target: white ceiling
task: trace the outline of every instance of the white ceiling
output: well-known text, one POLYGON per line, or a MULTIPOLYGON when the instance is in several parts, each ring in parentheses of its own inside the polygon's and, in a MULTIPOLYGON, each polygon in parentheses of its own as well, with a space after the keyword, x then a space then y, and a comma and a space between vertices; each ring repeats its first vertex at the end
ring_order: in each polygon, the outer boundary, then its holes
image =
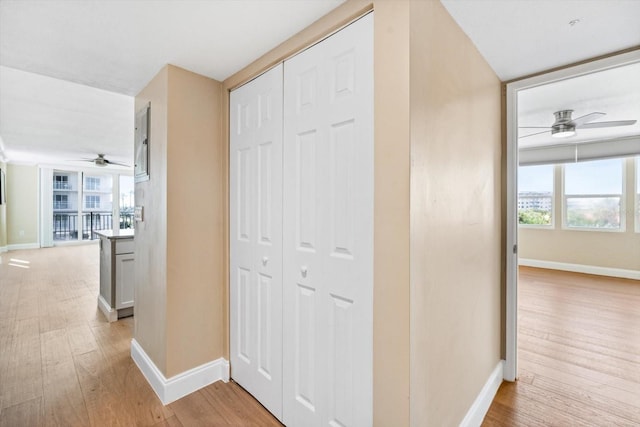
POLYGON ((134 98, 129 96, 53 78, 0 66, 0 134, 4 142, 6 156, 13 161, 46 164, 61 164, 79 167, 92 164, 75 160, 82 158, 95 158, 98 153, 105 154, 109 160, 131 165, 133 160, 134 98))
POLYGON ((170 63, 220 81, 226 78, 341 4, 343 0, 87 0, 0 0, 0 143, 0 156, 14 162, 41 163, 77 166, 79 162, 68 162, 69 159, 107 154, 108 159, 130 164, 133 160, 133 98, 165 64, 170 63))
MULTIPOLYGON (((105 153, 112 160, 132 164, 133 97, 165 64, 170 63, 218 80, 224 79, 339 5, 342 0, 69 0, 0 0, 0 156, 16 162, 78 165, 65 160, 105 153)), ((633 46, 640 46, 640 0, 441 0, 503 81, 633 46), (568 21, 581 19, 572 27, 568 21)), ((606 90, 592 96, 601 96, 598 107, 585 106, 585 110, 605 110, 609 115, 602 120, 615 120, 618 114, 604 98, 609 96, 606 90)), ((581 108, 575 96, 563 95, 556 88, 548 95, 570 103, 578 117, 581 108)), ((557 108, 541 102, 537 109, 548 111, 534 120, 549 124, 557 108)), ((574 88, 575 94, 585 94, 584 89, 574 88)), ((631 113, 621 112, 628 119, 631 113)))
POLYGON ((469 37, 502 81, 506 81, 640 45, 640 1, 635 0, 440 0, 469 37), (569 22, 580 20, 573 25, 569 22))
POLYGON ((0 5, 0 65, 54 77, 111 91, 135 96, 165 64, 170 63, 217 80, 223 80, 339 5, 345 0, 128 0, 91 0, 87 1, 49 0, 7 1, 1 0, 0 5))

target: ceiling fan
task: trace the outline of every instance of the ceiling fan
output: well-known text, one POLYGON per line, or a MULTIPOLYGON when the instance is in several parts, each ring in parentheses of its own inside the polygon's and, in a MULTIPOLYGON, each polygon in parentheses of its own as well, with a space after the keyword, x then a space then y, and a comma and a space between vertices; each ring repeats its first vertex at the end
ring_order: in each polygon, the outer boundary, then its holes
POLYGON ((105 154, 98 154, 96 158, 91 159, 87 158, 83 159, 78 159, 80 160, 94 163, 96 166, 103 167, 110 165, 115 165, 119 166, 130 167, 130 165, 125 164, 112 161, 109 160, 105 158, 105 154))
POLYGON ((635 124, 638 120, 627 120, 600 122, 590 123, 606 114, 607 113, 595 112, 573 119, 571 118, 573 110, 561 110, 554 113, 555 121, 551 126, 527 126, 519 127, 519 129, 547 129, 547 130, 527 135, 521 136, 518 138, 524 138, 544 133, 551 132, 551 136, 557 138, 564 138, 576 135, 576 129, 587 129, 611 127, 626 126, 635 124))

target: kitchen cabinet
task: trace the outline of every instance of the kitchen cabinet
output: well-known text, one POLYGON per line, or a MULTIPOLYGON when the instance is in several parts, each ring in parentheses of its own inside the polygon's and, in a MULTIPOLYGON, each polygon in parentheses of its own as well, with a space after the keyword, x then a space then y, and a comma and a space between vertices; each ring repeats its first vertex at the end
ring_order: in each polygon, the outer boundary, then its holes
POLYGON ((98 298, 98 306, 110 323, 123 317, 132 316, 134 312, 134 265, 135 260, 134 253, 134 230, 103 230, 94 232, 100 237, 100 292, 98 298))

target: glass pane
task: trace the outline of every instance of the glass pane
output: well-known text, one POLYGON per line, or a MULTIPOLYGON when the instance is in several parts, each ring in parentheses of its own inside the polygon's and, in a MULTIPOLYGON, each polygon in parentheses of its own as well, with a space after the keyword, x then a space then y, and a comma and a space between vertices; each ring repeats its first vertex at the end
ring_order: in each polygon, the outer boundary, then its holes
POLYGON ((125 229, 134 228, 135 224, 133 217, 133 213, 135 204, 134 195, 134 178, 131 176, 120 176, 119 180, 120 196, 119 204, 120 210, 120 229, 125 229))
POLYGON ((622 194, 622 183, 623 159, 608 159, 602 160, 568 164, 565 165, 565 194, 570 195, 601 195, 622 194))
POLYGON ((112 192, 113 184, 112 175, 83 174, 83 192, 82 239, 94 239, 93 231, 102 230, 108 230, 112 229, 112 192))
POLYGON ((519 167, 518 174, 518 212, 519 224, 530 225, 552 225, 553 199, 554 165, 541 165, 539 166, 527 166, 519 167))
POLYGON ((571 227, 586 228, 591 228, 614 229, 620 228, 620 205, 621 197, 590 197, 592 198, 569 197, 566 202, 567 220, 567 226, 571 227))
POLYGON ((53 174, 53 190, 52 194, 53 200, 53 219, 52 217, 53 240, 57 241, 72 240, 77 240, 78 236, 78 223, 77 219, 78 201, 78 173, 69 171, 55 170, 53 174))

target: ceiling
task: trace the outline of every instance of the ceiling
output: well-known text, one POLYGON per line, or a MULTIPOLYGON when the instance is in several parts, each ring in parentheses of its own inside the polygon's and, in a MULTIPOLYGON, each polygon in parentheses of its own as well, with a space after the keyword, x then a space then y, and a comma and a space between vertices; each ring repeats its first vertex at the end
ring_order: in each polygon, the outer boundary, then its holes
MULTIPOLYGON (((13 162, 76 165, 80 162, 67 160, 104 154, 111 160, 131 164, 133 155, 133 97, 165 64, 170 63, 218 80, 223 80, 339 5, 343 0, 19 0, 0 0, 0 156, 13 162)), ((634 46, 640 46, 640 0, 441 0, 497 74, 504 81, 634 46), (569 21, 581 20, 572 26, 569 21)), ((532 96, 530 121, 550 125, 558 104, 568 105, 579 115, 582 110, 607 112, 606 120, 638 118, 638 111, 620 111, 615 105, 630 105, 608 90, 609 84, 600 86, 601 91, 589 92, 577 82, 569 89, 540 90, 540 96, 532 96)))
POLYGON ((502 81, 507 81, 528 75, 640 45, 640 1, 635 0, 441 0, 444 6, 469 37, 502 81))
POLYGON ((167 63, 222 81, 341 4, 344 0, 127 0, 0 0, 0 157, 15 162, 55 164, 74 167, 92 164, 67 160, 106 154, 108 159, 129 164, 133 163, 133 98, 154 76, 167 63))

